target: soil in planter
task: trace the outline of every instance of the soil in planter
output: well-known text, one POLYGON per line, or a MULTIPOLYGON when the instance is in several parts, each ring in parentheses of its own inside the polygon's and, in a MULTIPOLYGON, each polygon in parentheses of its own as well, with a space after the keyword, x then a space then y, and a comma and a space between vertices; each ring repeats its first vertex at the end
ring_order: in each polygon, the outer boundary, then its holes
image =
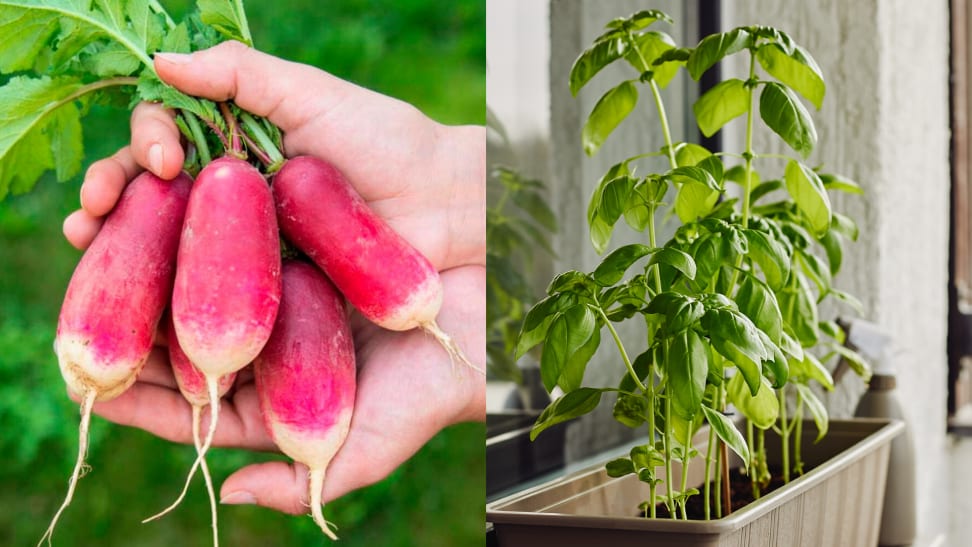
MULTIPOLYGON (((730 492, 733 512, 734 512, 755 501, 749 475, 744 474, 738 469, 732 469, 730 473, 730 492)), ((691 520, 704 520, 704 490, 700 487, 700 493, 689 498, 686 505, 687 516, 691 520)), ((761 497, 766 495, 784 485, 781 467, 770 467, 771 479, 770 484, 760 490, 761 497)), ((670 514, 664 504, 658 504, 656 512, 658 518, 669 518, 670 514)), ((714 499, 710 504, 711 518, 716 518, 714 499)), ((709 489, 712 496, 717 495, 713 482, 709 489)), ((636 516, 644 517, 644 512, 639 509, 636 516)), ((795 479, 795 476, 791 476, 791 481, 795 479)), ((680 511, 676 514, 680 518, 680 511)))

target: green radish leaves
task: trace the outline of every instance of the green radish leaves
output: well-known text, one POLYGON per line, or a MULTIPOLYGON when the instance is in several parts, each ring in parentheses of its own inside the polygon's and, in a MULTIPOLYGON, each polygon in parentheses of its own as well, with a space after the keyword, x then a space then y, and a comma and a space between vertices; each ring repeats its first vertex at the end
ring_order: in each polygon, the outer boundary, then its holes
MULTIPOLYGON (((105 53, 112 59, 132 59, 146 66, 152 65, 147 52, 156 50, 161 45, 165 29, 158 15, 152 12, 145 1, 99 0, 95 3, 66 0, 1 0, 0 5, 0 29, 17 27, 26 31, 17 31, 11 39, 0 42, 0 60, 6 61, 8 48, 15 53, 10 58, 18 68, 38 68, 33 63, 26 65, 25 53, 33 50, 34 56, 47 47, 58 48, 51 42, 69 32, 83 36, 86 40, 69 40, 70 48, 79 50, 94 41, 96 51, 93 58, 105 53)), ((12 70, 4 61, 0 67, 5 72, 12 70)), ((118 71, 133 67, 129 60, 118 71)), ((132 72, 117 72, 113 75, 128 75, 132 72)), ((71 56, 79 51, 67 51, 71 56)))
MULTIPOLYGON (((198 9, 177 25, 155 0, 0 0, 0 80, 5 82, 0 89, 0 200, 9 193, 27 192, 47 170, 54 170, 59 181, 73 177, 80 169, 82 158, 80 121, 90 103, 115 98, 119 87, 134 91, 131 104, 138 100, 157 101, 180 112, 176 123, 197 147, 222 146, 213 133, 225 133, 226 125, 214 103, 190 97, 162 84, 154 71, 152 55, 159 51, 186 53, 216 45, 225 37, 252 44, 241 2, 226 0, 201 0, 198 9), (202 123, 210 128, 209 133, 198 129, 202 123)), ((261 120, 256 122, 273 138, 280 133, 261 120)))
POLYGON ((140 99, 148 101, 159 102, 170 108, 192 113, 204 121, 214 124, 221 129, 225 131, 225 123, 215 103, 209 100, 188 96, 165 84, 154 75, 144 74, 139 80, 137 89, 140 99))
POLYGON ((0 200, 10 192, 17 194, 27 192, 45 171, 54 169, 60 181, 67 180, 80 169, 83 152, 81 146, 80 112, 75 100, 83 97, 85 87, 76 79, 67 77, 53 78, 32 78, 19 75, 0 88, 0 200))
POLYGON ((202 21, 218 30, 226 39, 237 40, 251 46, 253 45, 248 26, 245 13, 239 1, 225 0, 198 0, 197 4, 199 8, 202 21))
MULTIPOLYGON (((0 34, 3 38, 0 42, 0 73, 8 73, 16 71, 33 69, 38 60, 40 52, 47 47, 47 43, 58 30, 57 15, 51 12, 43 12, 32 14, 19 5, 0 2, 0 34)), ((70 45, 64 45, 68 50, 77 51, 70 45)))

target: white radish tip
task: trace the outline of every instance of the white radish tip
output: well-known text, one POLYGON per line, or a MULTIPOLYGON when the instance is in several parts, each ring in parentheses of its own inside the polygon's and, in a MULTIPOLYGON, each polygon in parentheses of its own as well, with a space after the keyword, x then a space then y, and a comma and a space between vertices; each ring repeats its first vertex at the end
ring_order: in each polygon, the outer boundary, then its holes
POLYGON ((446 333, 439 328, 436 322, 433 320, 426 323, 422 323, 420 326, 424 331, 432 335, 447 352, 453 367, 454 372, 458 373, 456 366, 457 361, 485 376, 485 370, 472 363, 464 354, 462 350, 456 342, 446 333))
POLYGON ((101 360, 92 349, 90 339, 83 336, 60 333, 55 340, 55 350, 62 375, 69 389, 76 393, 96 393, 95 401, 106 401, 117 397, 135 382, 138 374, 148 357, 148 352, 139 360, 116 358, 110 367, 104 367, 101 360))

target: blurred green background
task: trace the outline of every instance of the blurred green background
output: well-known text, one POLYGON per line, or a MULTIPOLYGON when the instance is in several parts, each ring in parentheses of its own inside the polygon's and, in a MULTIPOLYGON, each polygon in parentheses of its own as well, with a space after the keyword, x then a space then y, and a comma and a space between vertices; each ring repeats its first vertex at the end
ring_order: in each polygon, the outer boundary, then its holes
MULTIPOLYGON (((30 194, 10 197, 0 205, 0 545, 35 545, 62 499, 77 450, 78 407, 67 399, 51 347, 61 298, 79 254, 61 236, 61 220, 78 205, 79 177, 63 185, 45 177, 30 194)), ((246 4, 256 46, 269 53, 321 67, 348 80, 415 104, 434 119, 448 124, 485 123, 485 0, 281 0, 255 2, 246 4)), ((208 501, 201 480, 196 480, 184 505, 160 521, 142 526, 140 520, 169 504, 177 493, 194 456, 191 447, 167 443, 139 430, 114 425, 94 417, 88 462, 93 469, 79 484, 75 499, 60 521, 54 537, 55 546, 200 546, 210 544, 208 501)), ((444 430, 388 479, 326 505, 325 516, 340 527, 341 546, 463 546, 483 542, 485 486, 484 424, 464 424, 444 430)), ((302 546, 328 543, 309 517, 294 517, 255 507, 220 507, 221 544, 232 546, 302 546)), ((111 154, 128 140, 127 112, 97 107, 85 121, 86 162, 111 154)), ((248 463, 268 460, 274 456, 213 448, 208 459, 217 485, 232 471, 248 463)), ((178 18, 187 9, 188 1, 161 1, 178 18)))

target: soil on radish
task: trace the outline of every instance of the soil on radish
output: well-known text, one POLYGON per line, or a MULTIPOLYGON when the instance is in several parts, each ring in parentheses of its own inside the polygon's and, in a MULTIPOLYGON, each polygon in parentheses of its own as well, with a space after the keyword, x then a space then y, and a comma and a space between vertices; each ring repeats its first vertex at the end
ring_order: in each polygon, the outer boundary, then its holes
MULTIPOLYGON (((730 474, 730 492, 732 507, 734 512, 755 501, 753 494, 752 484, 749 476, 741 473, 739 469, 731 469, 730 474)), ((691 520, 704 520, 704 490, 700 489, 700 494, 690 497, 686 504, 687 517, 691 520)), ((760 495, 764 496, 784 485, 781 468, 770 466, 771 478, 770 484, 760 489, 760 495)), ((656 518, 669 518, 670 514, 664 504, 657 504, 656 518)), ((716 518, 715 501, 716 490, 713 482, 710 488, 710 495, 714 497, 710 504, 711 518, 716 518)), ((638 508, 636 515, 640 517, 645 517, 645 512, 638 508)), ((676 511, 676 515, 680 517, 680 511, 676 511)), ((791 481, 797 477, 791 476, 791 481)))

